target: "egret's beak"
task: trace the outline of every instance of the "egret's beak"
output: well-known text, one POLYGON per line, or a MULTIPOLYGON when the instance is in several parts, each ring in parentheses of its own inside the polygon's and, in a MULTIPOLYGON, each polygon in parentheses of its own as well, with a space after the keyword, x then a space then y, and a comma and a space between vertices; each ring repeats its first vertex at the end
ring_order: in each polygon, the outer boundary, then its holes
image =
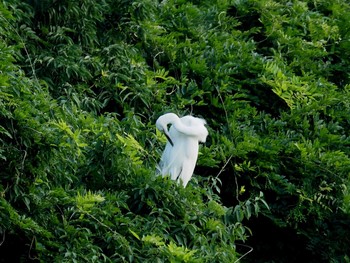
POLYGON ((164 133, 167 139, 172 146, 174 146, 173 142, 170 137, 168 133, 169 132, 164 131, 164 133))

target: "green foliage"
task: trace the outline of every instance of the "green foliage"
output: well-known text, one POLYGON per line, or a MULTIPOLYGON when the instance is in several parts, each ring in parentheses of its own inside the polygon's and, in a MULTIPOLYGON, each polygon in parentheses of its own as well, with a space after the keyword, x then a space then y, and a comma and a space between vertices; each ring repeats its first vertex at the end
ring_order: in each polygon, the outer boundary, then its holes
POLYGON ((301 1, 249 0, 187 1, 113 0, 95 1, 9 0, 0 2, 0 233, 3 237, 0 247, 1 260, 24 262, 34 258, 44 262, 236 262, 242 258, 248 262, 349 262, 350 182, 350 139, 349 26, 350 5, 346 1, 306 0, 301 1), (165 141, 155 129, 154 122, 160 114, 171 111, 181 115, 194 114, 207 119, 210 137, 201 149, 195 174, 186 190, 167 178, 156 177, 155 172, 165 141), (16 258, 7 257, 3 251, 11 251, 18 243, 22 247, 16 258), (268 241, 273 233, 282 233, 291 238, 268 241), (255 250, 247 256, 240 246, 243 241, 255 250))

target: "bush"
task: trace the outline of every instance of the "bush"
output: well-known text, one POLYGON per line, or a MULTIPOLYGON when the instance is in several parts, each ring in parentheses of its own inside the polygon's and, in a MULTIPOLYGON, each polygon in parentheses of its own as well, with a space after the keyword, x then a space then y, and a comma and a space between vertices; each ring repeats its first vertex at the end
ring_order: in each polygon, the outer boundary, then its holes
MULTIPOLYGON (((15 260, 114 262, 118 261, 183 262, 234 262, 243 258, 248 262, 349 262, 349 253, 349 118, 350 114, 348 66, 349 4, 344 1, 239 1, 147 1, 23 1, 11 0, 0 3, 0 175, 0 233, 3 237, 0 252, 8 251, 16 244, 21 248, 15 260), (160 114, 170 111, 181 115, 194 114, 207 120, 210 137, 201 149, 195 175, 185 190, 168 179, 155 177, 155 168, 164 145, 153 124, 160 114), (273 242, 266 240, 275 232, 273 242)), ((15 255, 3 256, 4 261, 14 260, 15 255)))

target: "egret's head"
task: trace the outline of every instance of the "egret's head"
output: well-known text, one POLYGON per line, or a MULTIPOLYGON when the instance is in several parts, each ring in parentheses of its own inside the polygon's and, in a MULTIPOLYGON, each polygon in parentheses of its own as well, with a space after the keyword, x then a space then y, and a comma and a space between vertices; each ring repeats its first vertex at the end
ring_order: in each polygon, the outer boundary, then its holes
POLYGON ((159 117, 156 122, 156 128, 164 133, 164 134, 171 145, 174 146, 174 144, 170 136, 168 129, 168 124, 173 123, 173 122, 175 119, 179 119, 177 115, 172 113, 168 113, 159 117))

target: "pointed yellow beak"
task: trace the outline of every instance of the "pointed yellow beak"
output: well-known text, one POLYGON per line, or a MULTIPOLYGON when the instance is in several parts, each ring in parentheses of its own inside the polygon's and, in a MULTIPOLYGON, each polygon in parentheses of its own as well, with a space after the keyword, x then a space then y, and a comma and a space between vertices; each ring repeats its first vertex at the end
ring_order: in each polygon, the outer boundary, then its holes
POLYGON ((167 133, 169 132, 164 131, 164 133, 167 139, 172 146, 174 146, 173 141, 171 139, 169 134, 167 133))

